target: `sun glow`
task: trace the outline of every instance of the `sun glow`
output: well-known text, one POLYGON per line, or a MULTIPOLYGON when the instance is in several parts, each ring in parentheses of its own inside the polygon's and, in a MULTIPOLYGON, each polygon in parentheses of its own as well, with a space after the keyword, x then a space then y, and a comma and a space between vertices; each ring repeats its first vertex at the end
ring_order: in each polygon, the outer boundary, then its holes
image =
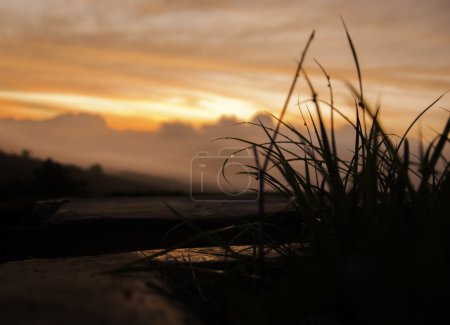
MULTIPOLYGON (((54 111, 65 112, 75 110, 79 112, 98 114, 104 117, 110 126, 117 129, 128 129, 151 130, 163 123, 176 121, 196 125, 217 121, 221 117, 225 115, 232 115, 242 119, 248 119, 259 110, 251 103, 243 100, 227 98, 214 94, 200 94, 197 100, 188 99, 181 97, 167 98, 167 100, 137 99, 133 100, 129 99, 99 97, 73 94, 14 91, 0 91, 0 99, 17 103, 17 111, 28 105, 46 107, 54 111)), ((47 118, 49 114, 43 114, 43 118, 47 118)), ((12 117, 21 116, 14 113, 12 117)))

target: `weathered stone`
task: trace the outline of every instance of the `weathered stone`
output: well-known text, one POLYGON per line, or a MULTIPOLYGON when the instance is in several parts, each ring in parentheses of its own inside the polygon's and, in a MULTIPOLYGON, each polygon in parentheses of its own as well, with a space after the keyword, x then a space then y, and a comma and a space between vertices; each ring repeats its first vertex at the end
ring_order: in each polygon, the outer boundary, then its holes
POLYGON ((102 273, 119 267, 126 263, 133 261, 141 257, 140 253, 126 253, 122 254, 58 259, 38 259, 7 263, 0 265, 0 324, 4 325, 39 324, 47 325, 60 324, 88 325, 93 324, 162 324, 166 325, 196 323, 178 303, 154 288, 167 288, 156 272, 148 272, 117 274, 102 273))
MULTIPOLYGON (((243 225, 259 220, 257 204, 253 202, 193 202, 187 197, 156 197, 151 198, 118 198, 96 199, 79 199, 45 202, 37 204, 31 217, 33 226, 9 230, 6 243, 6 260, 36 257, 75 256, 113 253, 145 249, 163 248, 174 245, 185 247, 214 246, 218 243, 211 242, 210 238, 199 236, 199 230, 204 232, 232 226, 236 228, 220 233, 220 238, 233 244, 250 244, 254 239, 251 231, 241 235, 243 225)), ((274 214, 266 220, 281 225, 298 226, 299 218, 286 212, 287 201, 279 197, 267 197, 266 212, 274 214)), ((273 236, 281 236, 277 232, 273 236)), ((282 238, 288 242, 290 238, 282 238)))
MULTIPOLYGON (((221 202, 207 201, 206 197, 204 202, 194 202, 189 197, 179 196, 180 197, 116 198, 94 199, 82 199, 62 200, 59 208, 51 211, 46 218, 42 218, 42 225, 49 225, 59 224, 67 222, 77 222, 97 220, 112 220, 116 219, 125 220, 137 219, 152 220, 173 220, 180 221, 180 217, 196 220, 194 219, 242 218, 256 216, 258 212, 258 207, 257 203, 252 201, 244 202, 221 202), (179 214, 174 213, 169 206, 179 214)), ((277 212, 287 207, 287 201, 279 197, 270 196, 267 201, 266 212, 277 212)), ((54 206, 54 202, 52 202, 46 205, 54 206)))

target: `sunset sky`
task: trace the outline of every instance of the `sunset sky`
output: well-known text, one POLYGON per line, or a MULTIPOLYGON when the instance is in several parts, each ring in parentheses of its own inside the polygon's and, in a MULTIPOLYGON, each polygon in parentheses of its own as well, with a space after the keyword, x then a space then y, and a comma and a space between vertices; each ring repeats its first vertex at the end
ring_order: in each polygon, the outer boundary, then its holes
MULTIPOLYGON (((276 0, 243 1, 227 0, 205 1, 179 0, 1 0, 0 5, 0 118, 45 120, 63 113, 92 113, 102 116, 109 126, 117 130, 155 130, 165 123, 180 122, 196 127, 217 122, 223 114, 247 121, 259 111, 278 112, 286 94, 297 60, 310 32, 315 29, 317 33, 306 66, 322 95, 326 96, 326 84, 313 60, 317 58, 333 77, 338 103, 350 109, 351 97, 338 80, 356 81, 352 59, 339 16, 343 15, 351 32, 360 57, 366 89, 372 102, 381 101, 386 124, 397 128, 406 126, 416 113, 450 88, 450 2, 446 0, 393 0, 389 1, 323 0, 310 1, 276 0)), ((430 116, 428 123, 436 128, 447 112, 438 107, 449 109, 448 95, 430 116)), ((300 84, 295 94, 301 98, 308 94, 304 84, 300 84)), ((294 102, 291 111, 295 115, 294 102)))

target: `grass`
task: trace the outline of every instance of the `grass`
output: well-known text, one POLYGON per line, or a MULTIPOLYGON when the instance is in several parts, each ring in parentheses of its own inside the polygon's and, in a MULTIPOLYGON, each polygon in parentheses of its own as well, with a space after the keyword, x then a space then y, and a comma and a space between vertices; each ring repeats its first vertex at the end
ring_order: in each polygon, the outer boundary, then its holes
MULTIPOLYGON (((310 36, 299 62, 285 104, 274 128, 270 128, 261 123, 252 123, 263 130, 268 138, 264 144, 230 137, 241 142, 254 151, 256 158, 251 174, 259 180, 261 222, 243 226, 242 231, 254 233, 254 246, 251 254, 243 254, 211 233, 198 229, 199 236, 209 236, 212 245, 222 247, 226 256, 235 262, 218 272, 204 269, 194 271, 188 267, 187 284, 178 281, 174 284, 183 298, 203 314, 206 323, 270 324, 449 324, 450 320, 447 308, 450 304, 450 191, 449 162, 443 151, 449 141, 450 117, 441 131, 426 145, 421 145, 419 156, 412 155, 408 135, 415 124, 442 96, 423 110, 400 137, 394 137, 384 130, 379 121, 379 108, 373 110, 365 100, 361 70, 356 50, 349 32, 343 24, 354 61, 358 78, 358 87, 348 86, 355 100, 355 119, 345 116, 334 103, 331 79, 325 69, 317 62, 327 81, 330 93, 328 101, 318 97, 316 89, 302 66, 315 33, 310 36), (295 243, 287 245, 271 237, 265 230, 264 196, 268 190, 275 191, 289 199, 301 222, 300 229, 295 229, 295 243), (303 77, 309 87, 310 99, 304 102, 306 109, 300 109, 300 115, 304 122, 304 129, 298 129, 283 119, 298 80, 303 77), (338 152, 335 125, 336 117, 343 118, 353 130, 354 137, 351 158, 345 158, 338 152), (323 107, 331 111, 328 129, 324 118, 323 107), (267 258, 268 249, 276 253, 278 259, 267 258)), ((137 265, 171 251, 171 247, 132 265, 137 265)))

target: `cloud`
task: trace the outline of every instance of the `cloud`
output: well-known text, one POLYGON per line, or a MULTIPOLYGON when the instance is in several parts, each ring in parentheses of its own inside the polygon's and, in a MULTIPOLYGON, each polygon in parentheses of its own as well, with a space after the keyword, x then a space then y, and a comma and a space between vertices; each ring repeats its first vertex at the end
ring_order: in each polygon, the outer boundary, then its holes
MULTIPOLYGON (((178 180, 182 183, 188 185, 189 181, 191 160, 200 152, 208 152, 212 158, 217 156, 222 148, 236 148, 242 146, 235 141, 225 140, 211 141, 231 135, 255 140, 262 135, 255 128, 243 125, 236 125, 239 121, 232 118, 224 118, 213 124, 207 125, 196 129, 186 124, 178 123, 171 123, 163 124, 158 130, 151 132, 116 131, 109 128, 103 119, 98 116, 86 114, 62 115, 44 121, 40 121, 0 119, 0 148, 7 151, 20 152, 24 149, 30 150, 35 156, 43 158, 50 157, 65 162, 88 167, 95 163, 100 163, 109 171, 133 171, 153 175, 163 176, 178 180)), ((219 170, 224 158, 212 159, 211 163, 219 170)), ((217 175, 215 174, 207 181, 215 184, 217 175)))
MULTIPOLYGON (((172 0, 168 1, 122 0, 2 0, 0 4, 0 90, 21 92, 24 96, 34 93, 45 95, 69 95, 75 98, 95 97, 106 101, 162 103, 165 108, 180 105, 187 109, 172 114, 170 118, 157 110, 153 115, 146 111, 139 116, 107 112, 91 105, 52 104, 53 112, 41 108, 51 106, 41 101, 25 102, 3 97, 0 116, 46 119, 60 112, 81 111, 101 114, 110 126, 122 129, 153 129, 169 120, 192 124, 213 123, 226 110, 244 120, 260 111, 278 112, 288 89, 299 53, 311 30, 316 27, 317 33, 306 66, 320 93, 325 94, 327 90, 320 71, 311 59, 316 57, 328 70, 333 78, 337 100, 346 104, 350 98, 346 89, 335 81, 340 78, 355 81, 355 73, 351 55, 338 15, 342 12, 352 33, 361 61, 367 97, 375 99, 381 95, 388 109, 387 116, 397 116, 399 110, 410 116, 450 87, 450 64, 448 60, 450 41, 449 2, 444 0, 421 1, 417 0, 368 1, 346 0, 296 1, 292 0, 226 1, 172 0), (208 118, 192 116, 207 112, 208 118), (201 103, 210 105, 205 109, 201 103)), ((307 96, 307 89, 303 84, 295 95, 307 96)), ((407 123, 393 118, 387 122, 393 125, 407 123)))
POLYGON ((132 170, 155 175, 164 175, 179 179, 186 183, 189 175, 189 167, 190 159, 196 155, 197 151, 206 150, 215 155, 224 144, 209 142, 214 138, 222 137, 231 134, 233 126, 237 121, 233 119, 224 119, 214 125, 205 126, 197 130, 187 125, 179 123, 164 124, 161 128, 153 132, 119 132, 108 128, 103 119, 98 116, 85 114, 78 115, 63 115, 44 121, 31 121, 27 120, 17 121, 6 119, 0 120, 0 146, 3 150, 19 152, 24 148, 31 150, 35 155, 44 158, 48 156, 65 162, 88 166, 98 162, 111 170, 132 170))

